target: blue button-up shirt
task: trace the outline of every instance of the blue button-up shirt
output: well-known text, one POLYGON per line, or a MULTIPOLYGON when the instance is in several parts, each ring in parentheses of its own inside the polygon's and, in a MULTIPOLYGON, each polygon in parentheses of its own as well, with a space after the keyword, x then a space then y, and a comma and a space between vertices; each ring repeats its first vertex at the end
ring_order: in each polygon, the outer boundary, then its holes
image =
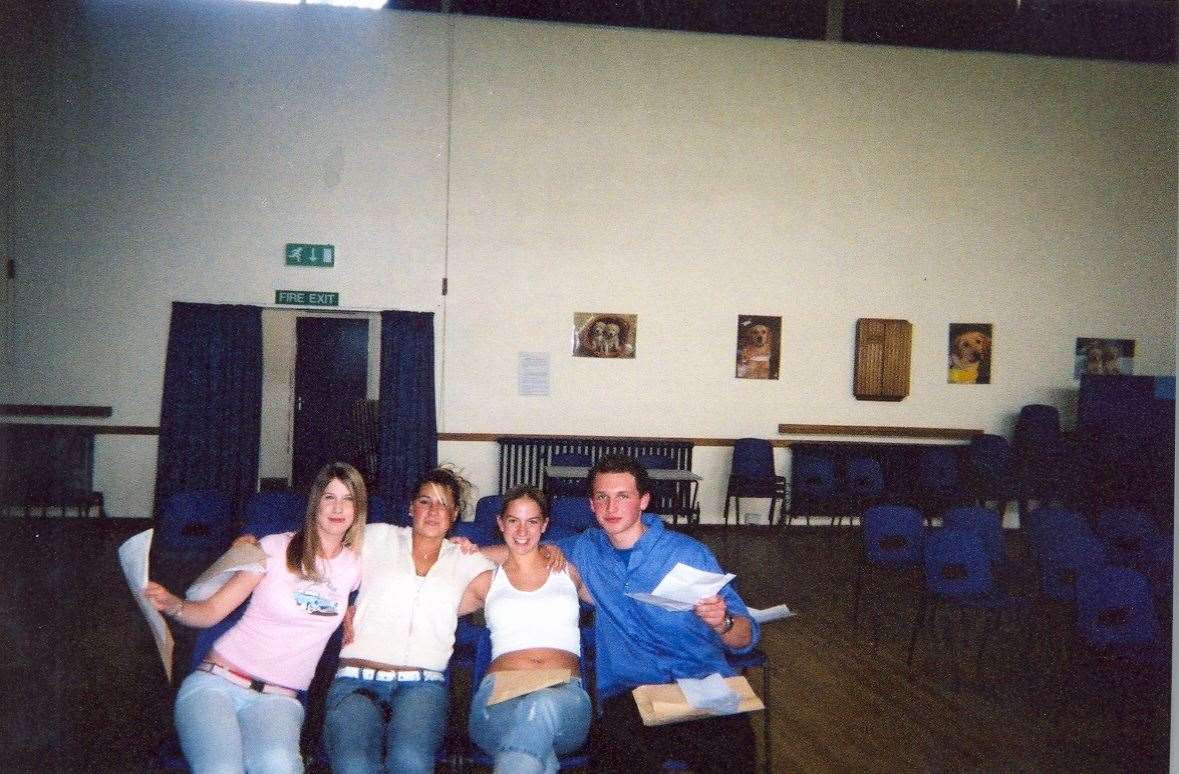
MULTIPOLYGON (((678 562, 709 572, 722 572, 710 548, 689 536, 666 529, 660 517, 643 513, 644 533, 635 544, 625 565, 604 531, 596 527, 557 543, 578 570, 596 603, 596 676, 598 693, 605 699, 639 685, 667 683, 679 678, 701 678, 715 672, 727 677, 737 673, 726 661, 722 639, 692 611, 673 612, 626 597, 626 592, 650 592, 678 562)), ((720 592, 731 614, 750 617, 745 604, 729 583, 720 592)), ((753 620, 751 644, 733 652, 742 653, 750 651, 760 638, 760 625, 753 620)))

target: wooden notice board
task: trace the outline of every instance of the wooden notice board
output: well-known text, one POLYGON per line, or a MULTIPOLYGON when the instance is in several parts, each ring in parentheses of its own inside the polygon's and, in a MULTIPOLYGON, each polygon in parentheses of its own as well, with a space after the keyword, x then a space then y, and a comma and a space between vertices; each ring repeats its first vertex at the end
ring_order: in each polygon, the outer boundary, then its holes
POLYGON ((908 320, 861 318, 856 323, 855 358, 853 396, 860 400, 900 400, 908 395, 910 383, 910 362, 912 326, 908 320))

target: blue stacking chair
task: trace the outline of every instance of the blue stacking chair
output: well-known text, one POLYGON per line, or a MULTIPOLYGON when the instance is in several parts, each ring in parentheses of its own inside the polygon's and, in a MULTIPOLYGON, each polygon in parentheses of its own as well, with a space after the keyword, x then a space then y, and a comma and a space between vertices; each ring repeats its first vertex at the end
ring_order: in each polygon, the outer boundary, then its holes
POLYGON ((1060 469, 1063 452, 1063 437, 1060 425, 1059 410, 1053 406, 1042 404, 1027 404, 1021 408, 1015 427, 1013 448, 1015 456, 1017 498, 1021 520, 1027 512, 1029 501, 1049 502, 1058 496, 1060 469))
POLYGON ((772 444, 768 440, 757 438, 741 438, 734 441, 730 473, 726 488, 726 497, 723 518, 727 527, 730 501, 736 500, 736 523, 740 523, 741 497, 770 499, 766 524, 773 524, 774 506, 781 500, 779 523, 786 523, 785 504, 786 486, 784 477, 776 475, 772 444))
POLYGON ((846 513, 850 523, 861 518, 866 509, 878 503, 883 495, 885 483, 883 469, 879 461, 871 457, 854 457, 847 462, 842 486, 843 506, 833 516, 833 526, 841 523, 846 513))
POLYGON ((450 536, 464 537, 479 546, 484 546, 502 543, 502 533, 499 532, 498 527, 494 522, 489 523, 472 521, 456 521, 452 526, 449 532, 450 536))
POLYGON ((809 526, 811 515, 825 515, 834 517, 834 512, 841 508, 838 498, 836 467, 832 459, 824 455, 805 453, 792 454, 791 469, 791 512, 803 514, 809 526))
POLYGON ((1138 508, 1125 506, 1105 507, 1098 512, 1096 520, 1096 533, 1107 545, 1113 563, 1129 567, 1135 566, 1141 562, 1152 544, 1163 538, 1154 521, 1138 508))
POLYGON ((550 526, 545 538, 551 541, 557 539, 550 534, 554 529, 558 529, 562 534, 579 533, 593 527, 597 526, 597 521, 589 502, 589 498, 584 496, 562 496, 554 498, 550 506, 550 526))
POLYGON ((991 434, 983 434, 972 438, 966 451, 965 472, 966 488, 977 505, 986 505, 993 502, 1000 517, 1005 513, 1007 504, 1016 498, 1014 452, 1008 440, 1002 436, 991 434))
POLYGON ((763 723, 763 774, 771 774, 772 768, 772 753, 770 711, 771 711, 768 657, 762 649, 756 647, 749 652, 742 654, 736 654, 725 651, 725 657, 730 666, 738 670, 743 674, 752 668, 760 669, 762 676, 762 687, 761 698, 765 708, 762 713, 763 723))
POLYGON ((991 509, 981 506, 954 506, 947 510, 943 516, 943 526, 950 529, 962 529, 976 532, 980 536, 989 560, 994 568, 1006 563, 1006 551, 1000 515, 991 509))
POLYGON ((497 519, 503 509, 504 502, 502 496, 497 494, 480 497, 476 504, 473 522, 476 533, 480 538, 474 541, 480 545, 503 543, 502 533, 498 529, 497 519))
POLYGON ((916 493, 918 506, 921 510, 927 524, 931 525, 935 516, 939 516, 948 508, 963 501, 964 497, 958 467, 958 459, 954 449, 945 445, 923 449, 919 454, 917 460, 916 493))
MULTIPOLYGON (((981 537, 976 531, 944 528, 931 533, 926 541, 924 555, 924 588, 910 640, 908 663, 911 667, 917 639, 925 623, 927 609, 931 620, 936 617, 937 609, 942 605, 979 610, 989 615, 980 637, 976 669, 976 680, 980 676, 985 649, 991 629, 997 628, 1002 612, 1019 608, 1023 601, 1000 590, 991 571, 991 564, 981 537)), ((951 667, 957 675, 958 660, 953 636, 949 635, 951 667)))
MULTIPOLYGON (((858 625, 858 615, 865 573, 869 569, 884 573, 906 577, 913 583, 915 587, 923 552, 924 532, 921 515, 914 507, 898 505, 877 505, 866 509, 862 520, 863 550, 856 574, 852 615, 853 626, 858 625)), ((874 643, 878 638, 879 614, 874 619, 874 643)))
MULTIPOLYGON (((1148 579, 1137 571, 1128 567, 1108 566, 1085 574, 1078 578, 1076 600, 1076 648, 1070 659, 1068 674, 1072 674, 1077 663, 1084 657, 1086 661, 1096 660, 1097 678, 1109 681, 1100 687, 1100 693, 1113 707, 1114 713, 1123 711, 1123 705, 1137 698, 1135 687, 1126 685, 1126 679, 1137 674, 1146 679, 1145 686, 1167 678, 1169 659, 1153 603, 1148 579), (1120 687, 1129 689, 1121 696, 1110 696, 1111 692, 1120 687)), ((1093 681, 1085 680, 1085 686, 1093 681)))
POLYGON ((254 535, 259 537, 280 532, 294 531, 300 529, 305 517, 308 499, 292 491, 286 490, 275 490, 254 493, 243 510, 243 533, 254 535))
POLYGON ((1086 521, 1075 510, 1054 506, 1041 506, 1027 515, 1026 520, 1021 513, 1021 520, 1026 522, 1032 556, 1035 561, 1039 562, 1048 546, 1063 535, 1087 534, 1095 536, 1086 521))
POLYGON ((220 553, 227 547, 233 536, 233 515, 230 500, 218 491, 210 490, 199 490, 173 494, 164 501, 156 526, 155 539, 159 541, 159 548, 169 551, 200 553, 220 553))
MULTIPOLYGON (((550 497, 565 496, 587 496, 585 479, 580 477, 566 478, 545 475, 545 489, 550 497)), ((548 464, 554 466, 591 467, 592 462, 589 453, 573 452, 559 452, 551 455, 548 464)))

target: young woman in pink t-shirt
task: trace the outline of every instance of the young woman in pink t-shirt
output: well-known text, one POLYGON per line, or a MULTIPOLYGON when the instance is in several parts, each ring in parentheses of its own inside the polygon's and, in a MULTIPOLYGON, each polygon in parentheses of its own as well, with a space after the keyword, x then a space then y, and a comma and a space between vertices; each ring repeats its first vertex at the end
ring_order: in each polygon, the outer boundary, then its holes
POLYGON ((359 550, 367 515, 367 496, 363 479, 355 468, 342 462, 326 465, 314 480, 303 526, 298 532, 270 535, 259 542, 267 557, 265 573, 239 571, 205 602, 184 601, 153 581, 143 591, 153 606, 183 625, 206 628, 217 624, 249 597, 249 603, 240 620, 214 643, 206 659, 182 683, 176 696, 175 719, 182 750, 193 772, 242 770, 274 772, 303 772, 299 741, 304 709, 296 694, 307 689, 328 639, 342 621, 349 593, 360 586, 359 550))

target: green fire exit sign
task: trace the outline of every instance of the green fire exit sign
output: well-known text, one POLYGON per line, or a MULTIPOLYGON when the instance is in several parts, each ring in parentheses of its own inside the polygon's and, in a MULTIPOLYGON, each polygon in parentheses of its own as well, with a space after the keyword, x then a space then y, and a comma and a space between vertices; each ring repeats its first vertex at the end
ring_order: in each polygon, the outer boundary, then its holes
POLYGON ((339 305, 339 294, 335 292, 291 290, 275 290, 275 304, 282 305, 327 306, 335 307, 339 305))
POLYGON ((289 266, 334 267, 334 245, 290 243, 285 246, 285 263, 289 266))

